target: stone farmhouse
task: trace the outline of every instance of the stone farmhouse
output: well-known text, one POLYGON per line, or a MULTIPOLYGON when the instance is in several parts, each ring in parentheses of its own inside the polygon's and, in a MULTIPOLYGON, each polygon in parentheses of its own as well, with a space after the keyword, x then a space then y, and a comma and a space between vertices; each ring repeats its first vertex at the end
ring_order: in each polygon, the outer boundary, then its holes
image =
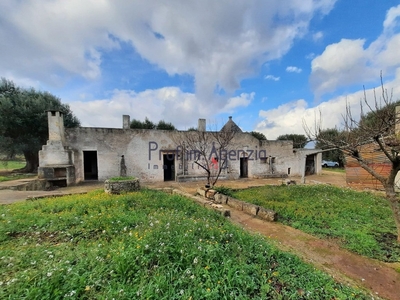
MULTIPOLYGON (((63 114, 59 111, 48 111, 49 139, 39 152, 39 163, 38 176, 51 182, 55 185, 72 185, 83 181, 92 180, 104 181, 109 178, 119 176, 134 176, 144 182, 204 180, 206 173, 196 162, 199 158, 192 150, 184 149, 185 137, 193 136, 193 131, 134 129, 130 129, 130 116, 123 115, 122 128, 107 128, 83 127, 68 129, 64 129, 63 114)), ((220 132, 227 131, 236 131, 228 145, 225 149, 217 149, 214 142, 209 143, 210 162, 214 163, 223 157, 226 162, 221 171, 220 179, 257 178, 303 176, 321 172, 321 154, 319 150, 301 149, 294 149, 292 141, 260 141, 247 132, 242 132, 230 117, 220 132)), ((205 119, 199 119, 197 131, 202 132, 207 137, 211 134, 214 138, 218 132, 206 131, 206 123, 205 119)), ((213 168, 219 168, 216 164, 213 168)))

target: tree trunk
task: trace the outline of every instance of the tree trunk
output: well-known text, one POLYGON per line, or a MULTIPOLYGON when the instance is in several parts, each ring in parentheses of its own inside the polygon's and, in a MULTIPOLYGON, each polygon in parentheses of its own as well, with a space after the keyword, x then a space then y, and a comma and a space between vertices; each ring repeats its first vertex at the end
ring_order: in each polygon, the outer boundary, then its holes
POLYGON ((393 213, 394 218, 397 230, 397 241, 400 245, 400 202, 394 188, 394 184, 385 186, 386 196, 388 200, 393 213))
POLYGON ((39 161, 38 152, 24 151, 23 153, 26 161, 26 165, 23 169, 19 170, 28 173, 36 173, 39 165, 39 161))

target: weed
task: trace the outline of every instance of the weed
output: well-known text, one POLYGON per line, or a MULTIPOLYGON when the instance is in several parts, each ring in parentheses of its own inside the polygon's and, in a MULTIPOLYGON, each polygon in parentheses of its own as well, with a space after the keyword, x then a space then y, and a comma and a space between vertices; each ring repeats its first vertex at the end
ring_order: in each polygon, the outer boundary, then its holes
POLYGON ((400 262, 400 246, 396 241, 396 228, 391 211, 385 198, 366 192, 359 192, 344 188, 340 188, 326 185, 304 186, 299 185, 288 188, 284 186, 267 186, 238 191, 234 193, 234 197, 277 211, 280 222, 322 238, 334 239, 340 242, 341 246, 362 255, 388 262, 400 262))
POLYGON ((59 299, 63 298, 86 299, 250 299, 294 299, 298 298, 319 299, 368 299, 367 295, 359 290, 338 283, 329 276, 315 269, 295 256, 280 251, 260 236, 252 235, 237 227, 215 212, 206 209, 181 196, 148 190, 143 190, 136 193, 120 195, 109 195, 99 190, 88 194, 45 199, 0 207, 0 299, 59 299))

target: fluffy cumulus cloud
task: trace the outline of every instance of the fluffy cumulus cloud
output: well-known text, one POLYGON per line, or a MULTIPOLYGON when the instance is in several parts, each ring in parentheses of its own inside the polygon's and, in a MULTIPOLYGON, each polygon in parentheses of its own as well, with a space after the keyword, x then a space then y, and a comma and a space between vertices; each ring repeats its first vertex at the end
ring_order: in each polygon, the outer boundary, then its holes
MULTIPOLYGON (((268 139, 274 139, 280 135, 293 133, 300 134, 305 134, 304 124, 311 129, 315 128, 315 124, 321 122, 322 128, 332 128, 336 127, 340 129, 343 124, 343 116, 346 111, 346 105, 350 108, 353 117, 357 119, 360 117, 360 102, 364 102, 364 91, 361 90, 345 96, 339 96, 310 108, 306 101, 302 99, 281 105, 277 108, 269 110, 262 110, 258 113, 263 120, 256 125, 256 130, 264 133, 268 139)), ((390 99, 392 93, 392 100, 400 99, 400 69, 398 69, 393 80, 384 84, 384 89, 387 91, 390 99)), ((373 89, 369 89, 365 91, 366 99, 371 107, 375 107, 375 98, 380 106, 384 103, 381 98, 382 91, 380 85, 373 89)), ((364 104, 364 114, 369 111, 368 107, 364 104)))
POLYGON ((312 73, 310 79, 311 85, 317 97, 323 94, 331 92, 335 90, 339 87, 364 82, 375 81, 381 71, 386 75, 392 75, 400 65, 400 55, 398 55, 400 47, 400 34, 398 31, 400 24, 400 5, 389 10, 383 23, 383 30, 381 34, 377 39, 367 46, 364 39, 358 39, 354 40, 344 39, 334 44, 328 45, 323 53, 312 60, 312 73))
MULTIPOLYGON (((310 20, 317 14, 327 14, 332 8, 336 0, 269 0, 238 0, 233 3, 229 0, 215 0, 192 1, 181 0, 155 1, 91 0, 86 1, 74 0, 67 1, 57 0, 28 0, 24 1, 4 0, 0 3, 1 16, 0 39, 6 41, 0 49, 0 71, 3 75, 42 81, 52 85, 62 85, 68 79, 78 76, 91 80, 97 80, 102 75, 102 61, 106 52, 119 47, 121 41, 130 43, 142 57, 170 74, 188 74, 194 76, 196 89, 196 98, 200 101, 209 101, 216 91, 234 92, 238 87, 241 79, 255 74, 263 63, 283 56, 290 48, 295 38, 303 36, 307 31, 310 20)), ((218 100, 221 106, 227 105, 228 98, 218 100)))
POLYGON ((131 119, 137 119, 143 121, 146 117, 155 122, 162 120, 170 122, 180 129, 186 129, 197 124, 196 120, 200 116, 213 116, 221 112, 229 112, 238 107, 246 107, 252 100, 255 93, 249 94, 243 93, 239 96, 228 99, 225 106, 220 108, 216 107, 212 103, 205 105, 198 101, 195 94, 182 92, 179 88, 173 87, 167 87, 155 90, 147 90, 139 93, 129 90, 114 90, 109 98, 86 102, 80 101, 74 101, 69 103, 71 108, 82 122, 82 126, 95 127, 103 127, 120 128, 122 125, 122 115, 130 113, 131 119))

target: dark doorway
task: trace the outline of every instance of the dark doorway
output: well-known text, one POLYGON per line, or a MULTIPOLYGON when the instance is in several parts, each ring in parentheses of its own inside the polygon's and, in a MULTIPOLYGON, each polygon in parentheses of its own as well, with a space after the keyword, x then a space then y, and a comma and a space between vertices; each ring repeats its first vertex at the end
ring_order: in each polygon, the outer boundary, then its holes
POLYGON ((307 155, 306 157, 305 174, 306 175, 310 175, 315 174, 315 155, 307 155))
POLYGON ((97 151, 83 151, 84 174, 84 180, 98 180, 98 170, 97 155, 97 151))
POLYGON ((171 181, 175 180, 175 155, 173 154, 163 154, 163 163, 164 177, 164 181, 171 181))
POLYGON ((248 176, 248 159, 247 157, 244 157, 240 158, 240 177, 243 178, 247 178, 248 176))

